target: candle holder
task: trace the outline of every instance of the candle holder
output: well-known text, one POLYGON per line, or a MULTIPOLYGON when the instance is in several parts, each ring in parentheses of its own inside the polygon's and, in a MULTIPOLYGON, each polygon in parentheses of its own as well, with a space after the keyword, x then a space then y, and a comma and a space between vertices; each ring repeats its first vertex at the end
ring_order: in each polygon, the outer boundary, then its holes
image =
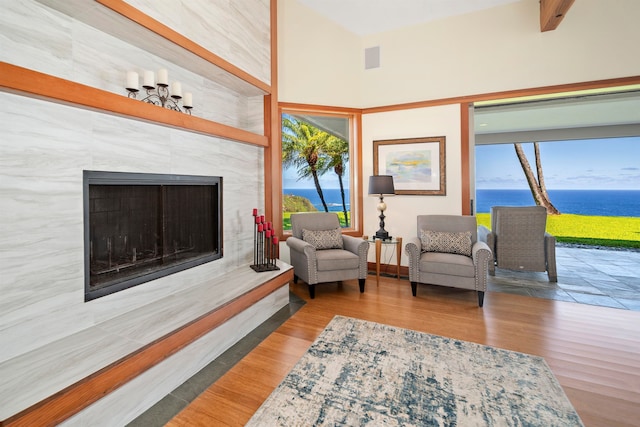
POLYGON ((258 215, 257 209, 253 209, 254 225, 254 256, 253 263, 250 267, 257 272, 275 271, 280 269, 277 265, 277 252, 279 241, 272 226, 272 222, 266 222, 264 215, 258 215))
MULTIPOLYGON (((154 72, 149 71, 145 71, 144 80, 142 87, 146 92, 146 97, 142 98, 141 101, 150 104, 160 106, 175 111, 186 113, 191 115, 192 103, 192 94, 186 91, 183 99, 181 86, 180 82, 174 82, 171 87, 171 93, 169 89, 168 78, 168 72, 163 69, 158 72, 158 81, 156 84, 154 72), (182 109, 179 104, 180 100, 182 100, 182 109)), ((129 98, 136 99, 140 91, 138 88, 138 73, 130 71, 127 73, 126 88, 129 98)))

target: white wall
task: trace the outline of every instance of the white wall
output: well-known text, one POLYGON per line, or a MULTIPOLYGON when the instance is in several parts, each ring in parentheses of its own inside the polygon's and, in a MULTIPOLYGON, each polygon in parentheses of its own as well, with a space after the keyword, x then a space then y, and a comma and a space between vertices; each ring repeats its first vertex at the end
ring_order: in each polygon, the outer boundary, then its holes
MULTIPOLYGON (((460 181, 461 171, 460 158, 461 154, 460 109, 458 105, 450 105, 435 107, 369 114, 363 116, 363 153, 372 153, 364 158, 363 177, 373 176, 373 141, 378 140, 439 136, 446 136, 445 160, 446 166, 446 196, 398 195, 385 197, 386 208, 385 228, 392 236, 404 238, 417 235, 416 224, 416 216, 420 214, 461 214, 461 194, 460 181)), ((378 211, 376 209, 379 199, 375 196, 368 196, 368 179, 365 178, 363 192, 364 196, 364 234, 372 236, 379 227, 378 211)), ((375 262, 375 251, 373 247, 369 250, 369 262, 375 262)), ((403 249, 401 265, 409 265, 403 249)), ((395 264, 395 256, 391 263, 395 264)))
POLYGON ((597 0, 583 0, 575 2, 556 30, 542 33, 539 27, 539 2, 535 0, 524 0, 486 10, 364 38, 365 45, 381 45, 381 68, 364 72, 362 106, 366 107, 477 94, 632 76, 640 74, 640 55, 635 54, 640 36, 640 2, 633 0, 619 0, 608 2, 597 0))
POLYGON ((541 33, 539 26, 539 0, 523 0, 489 9, 365 37, 359 37, 331 23, 314 11, 298 4, 296 0, 279 1, 279 92, 281 101, 363 108, 410 102, 632 76, 640 75, 640 56, 636 53, 640 37, 640 2, 633 0, 582 0, 575 2, 557 29, 553 31, 541 33), (364 48, 380 45, 380 68, 364 70, 364 48), (333 58, 346 58, 348 66, 337 66, 333 58), (327 75, 334 79, 334 84, 326 84, 327 75), (300 53, 313 51, 313 58, 300 53))
POLYGON ((362 92, 360 70, 364 63, 364 54, 361 48, 361 41, 358 37, 335 24, 295 0, 278 0, 278 56, 279 60, 278 95, 280 102, 301 102, 321 105, 348 106, 359 105, 362 92))
MULTIPOLYGON (((0 272, 0 402, 0 421, 103 367, 165 333, 156 323, 138 319, 142 339, 107 338, 111 333, 95 327, 116 318, 166 311, 176 328, 215 307, 221 302, 193 297, 193 303, 177 314, 165 302, 186 289, 220 286, 215 279, 238 268, 248 268, 253 255, 253 209, 264 207, 264 148, 15 94, 0 91, 0 118, 3 128, 0 143, 0 272), (91 170, 222 176, 224 181, 223 206, 224 258, 85 303, 82 170, 91 170), (90 356, 78 361, 65 343, 72 341, 87 346, 89 335, 94 346, 90 356), (46 361, 50 368, 42 377, 24 361, 46 361)), ((194 92, 196 103, 194 115, 263 133, 262 106, 180 66, 147 53, 33 0, 0 0, 0 60, 5 62, 126 96, 123 87, 126 70, 168 67, 171 80, 179 79, 194 92)), ((269 51, 269 0, 242 0, 226 11, 228 24, 250 18, 256 13, 263 13, 261 30, 245 39, 250 43, 238 51, 232 47, 243 41, 243 27, 216 37, 230 61, 251 70, 256 66, 246 53, 256 48, 263 58, 269 51)), ((252 313, 252 321, 269 316, 284 304, 280 298, 252 313)), ((220 342, 229 345, 251 329, 236 328, 220 342)), ((226 281, 217 296, 225 299, 239 288, 231 281, 226 281)), ((182 22, 201 38, 208 38, 207 29, 190 21, 182 22)), ((184 366, 164 368, 175 373, 184 366)), ((163 391, 153 386, 154 398, 163 391)), ((271 69, 261 59, 260 68, 271 69)), ((190 2, 191 8, 207 6, 190 2)))

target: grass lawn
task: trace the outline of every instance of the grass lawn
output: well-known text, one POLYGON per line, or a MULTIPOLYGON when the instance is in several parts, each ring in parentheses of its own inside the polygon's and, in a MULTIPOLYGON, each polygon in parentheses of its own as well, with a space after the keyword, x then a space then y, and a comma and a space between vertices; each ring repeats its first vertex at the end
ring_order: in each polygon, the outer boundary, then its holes
MULTIPOLYGON (((582 244, 598 246, 640 248, 640 217, 621 217, 589 216, 569 214, 563 214, 556 216, 548 216, 547 223, 547 232, 555 236, 558 242, 582 244)), ((490 228, 490 213, 478 213, 477 218, 478 224, 490 228)))
MULTIPOLYGON (((291 223, 290 218, 291 214, 296 212, 283 212, 283 230, 291 230, 291 223)), ((344 213, 342 212, 335 212, 338 216, 341 226, 345 227, 344 213)))

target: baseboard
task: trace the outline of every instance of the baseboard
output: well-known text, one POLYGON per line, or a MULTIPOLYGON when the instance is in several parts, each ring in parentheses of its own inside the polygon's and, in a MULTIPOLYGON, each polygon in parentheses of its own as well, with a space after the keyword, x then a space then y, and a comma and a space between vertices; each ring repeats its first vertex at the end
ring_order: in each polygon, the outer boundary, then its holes
MULTIPOLYGON (((390 277, 397 277, 396 274, 397 266, 394 264, 380 264, 380 270, 381 276, 390 277)), ((408 266, 400 266, 400 273, 401 279, 409 276, 409 271, 408 266)), ((368 262, 367 266, 369 273, 375 275, 376 273, 376 266, 375 262, 368 262)))

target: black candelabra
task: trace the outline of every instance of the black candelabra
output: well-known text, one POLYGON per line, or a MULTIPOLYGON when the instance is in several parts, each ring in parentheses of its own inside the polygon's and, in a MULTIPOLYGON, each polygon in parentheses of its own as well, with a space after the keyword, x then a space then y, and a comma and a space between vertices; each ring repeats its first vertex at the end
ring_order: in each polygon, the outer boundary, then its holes
POLYGON ((255 272, 260 272, 280 270, 276 263, 279 240, 275 233, 271 222, 265 221, 264 215, 258 215, 257 209, 253 208, 254 224, 254 258, 251 267, 255 272))
MULTIPOLYGON (((173 82, 169 91, 168 73, 166 69, 161 69, 158 72, 157 82, 155 74, 151 71, 145 70, 142 88, 146 90, 146 96, 140 101, 150 104, 160 106, 175 111, 188 113, 190 116, 193 105, 193 98, 192 93, 188 92, 182 93, 182 87, 180 82, 173 82), (182 109, 179 104, 180 100, 182 100, 182 109)), ((137 99, 137 94, 139 91, 139 76, 137 72, 129 71, 127 74, 126 88, 129 98, 137 99)))

